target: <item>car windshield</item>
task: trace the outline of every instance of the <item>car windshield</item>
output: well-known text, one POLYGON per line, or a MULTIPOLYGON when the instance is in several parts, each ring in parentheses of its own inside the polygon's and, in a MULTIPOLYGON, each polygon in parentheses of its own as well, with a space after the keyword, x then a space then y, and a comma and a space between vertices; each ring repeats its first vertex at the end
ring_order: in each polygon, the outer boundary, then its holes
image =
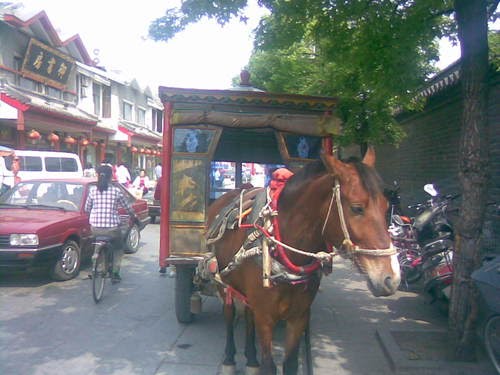
POLYGON ((69 211, 80 211, 82 203, 83 189, 84 188, 82 184, 59 181, 28 181, 19 183, 0 197, 0 208, 5 207, 14 207, 18 206, 24 208, 32 209, 36 208, 57 209, 63 209, 69 211))

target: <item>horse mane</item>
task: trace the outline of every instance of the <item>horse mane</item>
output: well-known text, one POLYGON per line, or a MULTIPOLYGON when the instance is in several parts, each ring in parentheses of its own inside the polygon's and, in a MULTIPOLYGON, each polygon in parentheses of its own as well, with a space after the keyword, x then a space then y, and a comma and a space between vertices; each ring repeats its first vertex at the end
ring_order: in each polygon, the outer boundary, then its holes
MULTIPOLYGON (((307 164, 299 170, 288 180, 284 189, 280 197, 280 201, 286 201, 288 197, 293 197, 295 193, 306 183, 327 173, 325 166, 321 160, 317 160, 307 164)), ((383 181, 374 168, 372 168, 361 162, 360 158, 351 157, 342 161, 351 164, 354 166, 366 191, 373 197, 383 190, 383 181)))

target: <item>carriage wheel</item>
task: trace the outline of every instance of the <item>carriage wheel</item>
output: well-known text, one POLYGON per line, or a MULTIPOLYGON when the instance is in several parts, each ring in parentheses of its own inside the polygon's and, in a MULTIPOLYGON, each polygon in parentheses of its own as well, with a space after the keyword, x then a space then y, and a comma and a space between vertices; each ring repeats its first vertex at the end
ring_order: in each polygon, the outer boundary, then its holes
POLYGON ((175 296, 175 307, 176 315, 178 322, 183 323, 190 323, 193 319, 193 315, 191 311, 190 301, 193 289, 193 281, 194 269, 192 266, 188 266, 184 265, 182 266, 178 265, 180 266, 176 266, 176 273, 175 296))

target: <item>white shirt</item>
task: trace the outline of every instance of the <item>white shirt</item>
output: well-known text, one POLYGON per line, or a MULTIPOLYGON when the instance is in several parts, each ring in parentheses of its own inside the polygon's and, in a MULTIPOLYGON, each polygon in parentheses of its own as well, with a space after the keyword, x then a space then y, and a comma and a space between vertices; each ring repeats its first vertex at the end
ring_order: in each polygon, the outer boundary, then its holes
POLYGON ((117 167, 116 172, 116 177, 119 183, 124 184, 131 180, 131 178, 130 174, 128 170, 124 165, 121 165, 117 167))
POLYGON ((157 179, 159 179, 161 177, 162 173, 162 167, 161 165, 157 165, 154 170, 156 178, 157 179))

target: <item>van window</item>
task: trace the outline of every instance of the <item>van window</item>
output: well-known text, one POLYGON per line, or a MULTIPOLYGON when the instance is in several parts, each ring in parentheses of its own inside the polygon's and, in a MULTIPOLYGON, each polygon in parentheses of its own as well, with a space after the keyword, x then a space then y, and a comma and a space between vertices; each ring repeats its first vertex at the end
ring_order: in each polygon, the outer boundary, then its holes
POLYGON ((42 171, 42 161, 40 157, 32 156, 27 156, 23 157, 20 157, 20 169, 26 171, 42 171))
POLYGON ((46 157, 45 159, 46 171, 51 172, 78 172, 78 166, 76 160, 71 158, 57 157, 46 157))
MULTIPOLYGON (((19 156, 19 166, 21 171, 42 171, 42 158, 35 156, 19 156)), ((6 156, 5 159, 5 166, 7 170, 12 171, 13 156, 6 156)))

